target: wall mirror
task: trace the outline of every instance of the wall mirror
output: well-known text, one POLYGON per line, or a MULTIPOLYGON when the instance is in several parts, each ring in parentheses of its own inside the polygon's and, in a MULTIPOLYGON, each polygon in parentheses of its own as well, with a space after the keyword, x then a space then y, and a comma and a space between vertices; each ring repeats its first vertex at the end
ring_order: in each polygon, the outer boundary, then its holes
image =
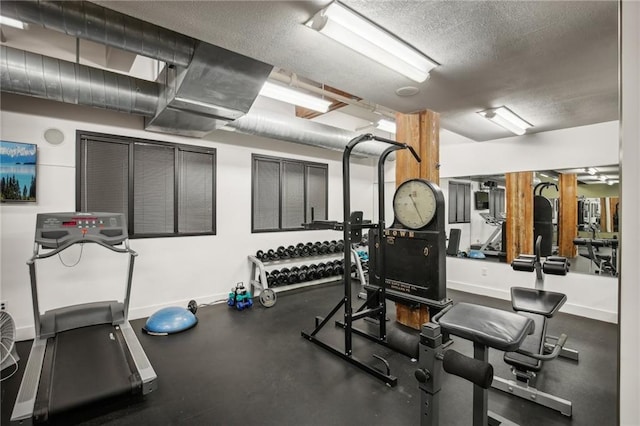
MULTIPOLYGON (((577 178, 577 222, 575 231, 577 255, 571 261, 572 272, 617 276, 617 266, 619 195, 619 165, 539 171, 535 171, 531 190, 534 195, 541 198, 534 201, 534 212, 539 211, 538 200, 549 211, 543 215, 542 225, 536 218, 537 229, 546 228, 545 235, 549 235, 547 242, 550 253, 556 253, 558 248, 558 218, 560 206, 558 179, 559 174, 575 174, 577 178)), ((482 175, 449 178, 440 180, 447 208, 447 232, 450 236, 452 228, 459 230, 459 237, 450 238, 450 242, 460 242, 456 251, 451 246, 448 254, 466 257, 473 261, 507 262, 504 251, 507 215, 506 206, 506 187, 504 175, 482 175)))

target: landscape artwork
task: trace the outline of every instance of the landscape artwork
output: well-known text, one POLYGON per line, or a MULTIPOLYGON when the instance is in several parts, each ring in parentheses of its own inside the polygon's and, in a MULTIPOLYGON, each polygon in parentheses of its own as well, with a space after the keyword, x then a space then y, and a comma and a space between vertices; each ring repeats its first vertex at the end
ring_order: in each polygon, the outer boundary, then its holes
POLYGON ((0 196, 2 202, 36 202, 36 178, 37 156, 37 145, 34 144, 0 141, 0 196))

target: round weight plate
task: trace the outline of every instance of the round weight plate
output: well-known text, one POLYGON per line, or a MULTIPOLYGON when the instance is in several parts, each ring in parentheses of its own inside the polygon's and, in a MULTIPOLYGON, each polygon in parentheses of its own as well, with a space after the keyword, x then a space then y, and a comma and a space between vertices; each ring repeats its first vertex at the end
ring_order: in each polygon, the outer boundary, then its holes
POLYGON ((274 306, 276 302, 277 298, 276 293, 271 289, 262 289, 259 299, 262 305, 267 308, 274 306))

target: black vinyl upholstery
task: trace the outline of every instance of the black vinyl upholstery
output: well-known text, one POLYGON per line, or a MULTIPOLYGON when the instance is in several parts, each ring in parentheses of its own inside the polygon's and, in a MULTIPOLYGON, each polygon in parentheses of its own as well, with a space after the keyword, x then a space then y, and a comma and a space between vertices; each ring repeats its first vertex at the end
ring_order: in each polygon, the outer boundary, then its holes
POLYGON ((515 311, 522 312, 528 312, 543 315, 547 317, 551 317, 563 306, 567 299, 566 295, 562 293, 548 291, 522 287, 511 287, 511 296, 512 306, 515 311))
POLYGON ((459 303, 454 306, 439 319, 439 324, 443 331, 502 351, 514 351, 518 349, 528 334, 534 332, 534 323, 531 319, 513 312, 505 311, 484 306, 465 303, 459 303))
MULTIPOLYGON (((543 354, 544 346, 544 337, 546 334, 546 318, 542 315, 522 312, 518 314, 535 322, 535 330, 533 334, 527 336, 520 347, 522 350, 536 354, 543 354)), ((504 356, 504 361, 508 364, 522 370, 537 372, 542 368, 542 361, 525 355, 514 352, 506 352, 504 356)))

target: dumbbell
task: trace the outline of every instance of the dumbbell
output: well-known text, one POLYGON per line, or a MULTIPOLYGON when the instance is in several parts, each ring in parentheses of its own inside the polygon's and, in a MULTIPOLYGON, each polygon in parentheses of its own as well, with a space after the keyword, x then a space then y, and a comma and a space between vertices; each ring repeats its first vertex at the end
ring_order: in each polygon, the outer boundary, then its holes
POLYGON ((267 256, 268 260, 275 260, 279 259, 279 257, 276 251, 272 249, 269 249, 267 252, 267 256))
POLYGON ((256 258, 257 258, 261 261, 267 261, 269 260, 269 256, 268 253, 267 253, 262 250, 258 250, 256 253, 256 258))
POLYGON ((310 264, 307 272, 307 276, 308 278, 313 280, 321 278, 321 275, 316 264, 310 264))
POLYGON ((318 243, 314 243, 316 244, 312 244, 310 248, 310 254, 314 256, 319 254, 320 244, 318 243))
POLYGON ((299 282, 299 278, 298 275, 300 271, 300 268, 296 266, 295 266, 291 268, 289 275, 289 282, 292 283, 292 279, 295 281, 293 282, 299 282), (292 278, 293 277, 294 277, 296 278, 292 278))
POLYGON ((275 287, 279 285, 278 278, 280 274, 279 269, 275 269, 267 273, 267 280, 269 287, 275 287))
POLYGON ((278 284, 279 285, 283 285, 288 283, 288 276, 289 272, 290 272, 288 268, 283 268, 280 272, 277 278, 278 284))
POLYGON ((288 257, 286 250, 284 246, 279 246, 276 251, 278 258, 284 258, 288 257))

